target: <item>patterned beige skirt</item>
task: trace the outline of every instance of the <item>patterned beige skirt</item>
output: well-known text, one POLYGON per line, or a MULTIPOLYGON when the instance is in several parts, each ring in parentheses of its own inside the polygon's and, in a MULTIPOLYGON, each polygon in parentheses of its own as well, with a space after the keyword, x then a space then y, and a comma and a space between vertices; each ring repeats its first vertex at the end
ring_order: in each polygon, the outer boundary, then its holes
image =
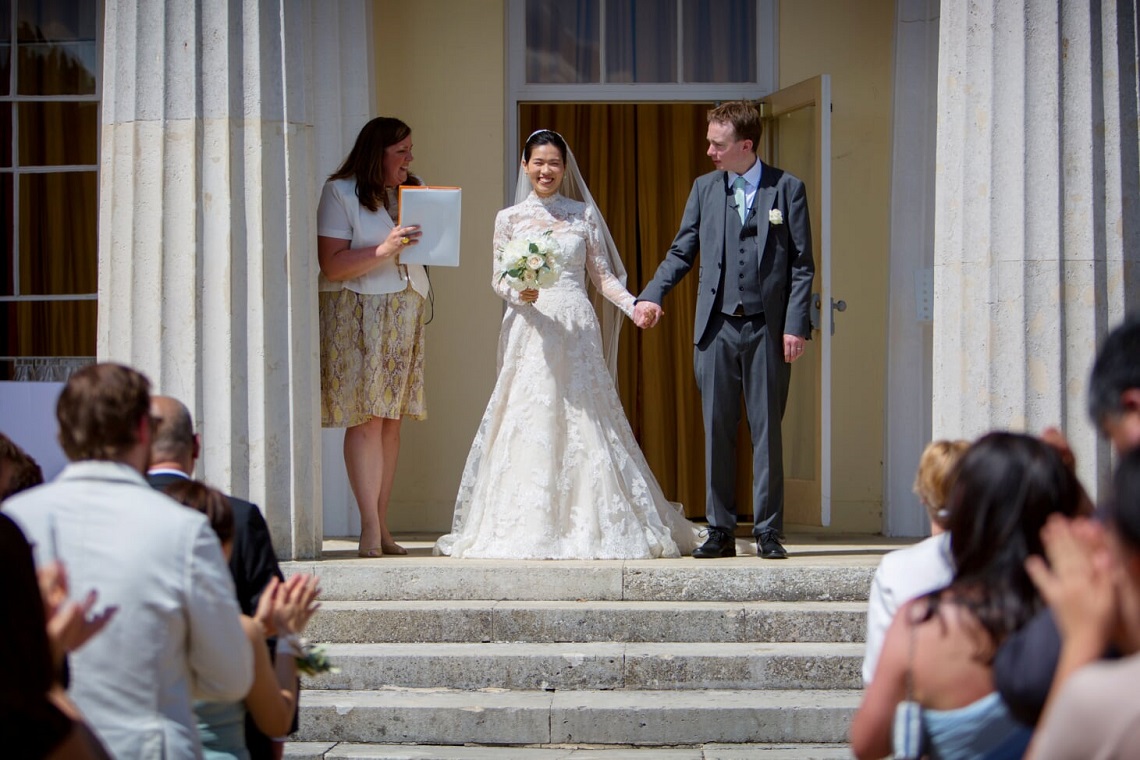
POLYGON ((366 422, 372 417, 398 419, 407 416, 417 419, 426 419, 423 370, 424 358, 424 299, 409 287, 402 292, 376 295, 360 294, 347 289, 319 293, 321 381, 321 415, 323 427, 350 427, 366 422))

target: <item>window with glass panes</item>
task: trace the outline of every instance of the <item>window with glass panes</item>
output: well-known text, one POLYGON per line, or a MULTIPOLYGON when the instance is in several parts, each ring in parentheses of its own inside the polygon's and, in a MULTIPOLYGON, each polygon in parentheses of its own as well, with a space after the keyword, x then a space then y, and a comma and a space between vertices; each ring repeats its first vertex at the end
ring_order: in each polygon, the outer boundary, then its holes
POLYGON ((526 84, 651 84, 757 83, 757 33, 758 8, 756 0, 525 0, 526 84))
POLYGON ((58 380, 66 376, 68 369, 91 360, 95 355, 97 271, 97 154, 100 88, 99 41, 101 3, 91 0, 0 0, 0 215, 4 220, 0 242, 0 380, 58 380))

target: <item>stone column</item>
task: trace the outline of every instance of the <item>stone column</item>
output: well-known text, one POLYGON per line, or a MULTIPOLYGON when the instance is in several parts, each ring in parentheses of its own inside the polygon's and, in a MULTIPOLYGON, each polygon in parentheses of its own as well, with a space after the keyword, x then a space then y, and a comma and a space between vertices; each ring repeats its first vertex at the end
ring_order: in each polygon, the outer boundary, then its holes
POLYGON ((1082 479, 1093 490, 1109 468, 1108 450, 1088 420, 1085 409, 1087 378, 1098 342, 1140 299, 1140 219, 1138 170, 1136 0, 1094 0, 1089 4, 1059 0, 997 1, 990 3, 942 3, 940 26, 935 244, 933 436, 971 438, 997 427, 1035 432, 1053 424, 1062 427, 1074 446, 1082 479))
POLYGON ((327 140, 343 144, 338 103, 321 114, 313 91, 343 77, 370 84, 372 68, 365 45, 342 46, 337 38, 346 26, 361 41, 371 32, 364 0, 333 4, 307 0, 106 0, 99 224, 99 359, 126 362, 149 375, 157 392, 181 398, 192 410, 204 445, 197 475, 211 484, 261 505, 281 557, 317 558, 322 541, 316 295, 315 208, 322 168, 316 167, 317 144, 327 140))

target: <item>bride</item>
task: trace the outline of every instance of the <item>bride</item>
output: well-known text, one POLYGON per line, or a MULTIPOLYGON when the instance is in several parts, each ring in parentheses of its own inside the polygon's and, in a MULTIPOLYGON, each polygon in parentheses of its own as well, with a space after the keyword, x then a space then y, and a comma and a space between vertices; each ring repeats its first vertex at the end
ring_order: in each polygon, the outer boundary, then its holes
POLYGON ((534 241, 548 233, 558 249, 557 279, 546 288, 515 291, 498 270, 492 276, 493 289, 508 303, 499 340, 499 375, 469 454, 457 498, 452 531, 438 540, 435 553, 466 558, 558 559, 625 559, 671 557, 692 553, 697 530, 663 494, 635 440, 616 391, 613 379, 621 314, 632 317, 635 298, 624 288, 625 272, 607 228, 582 179, 571 151, 559 133, 541 129, 526 140, 514 205, 498 212, 493 247, 501 252, 515 237, 534 241), (600 322, 586 289, 585 274, 603 297, 600 322))

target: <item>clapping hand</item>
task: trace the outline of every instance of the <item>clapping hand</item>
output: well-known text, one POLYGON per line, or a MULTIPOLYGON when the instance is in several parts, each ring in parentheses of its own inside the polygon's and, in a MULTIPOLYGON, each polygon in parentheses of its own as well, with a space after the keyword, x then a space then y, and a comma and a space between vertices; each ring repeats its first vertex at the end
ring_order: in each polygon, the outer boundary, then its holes
POLYGON ((1048 562, 1040 556, 1030 556, 1025 563, 1025 569, 1043 598, 1052 610, 1063 639, 1080 641, 1098 655, 1108 643, 1116 622, 1116 593, 1113 562, 1102 525, 1087 518, 1071 519, 1052 514, 1040 532, 1048 562))
POLYGON ((315 601, 320 592, 317 578, 312 575, 301 574, 292 576, 283 583, 276 578, 271 579, 262 593, 254 617, 261 625, 267 637, 278 636, 287 636, 301 632, 320 605, 315 601))
POLYGON ((118 606, 111 606, 98 613, 92 614, 98 596, 96 591, 90 590, 81 602, 69 601, 68 596, 68 583, 66 570, 60 561, 51 561, 37 570, 37 576, 44 604, 48 636, 54 657, 58 663, 69 652, 76 651, 106 627, 118 610, 118 606))
POLYGON ((663 315, 664 312, 660 305, 649 301, 638 301, 634 307, 633 320, 636 326, 642 329, 646 329, 654 327, 663 315))

